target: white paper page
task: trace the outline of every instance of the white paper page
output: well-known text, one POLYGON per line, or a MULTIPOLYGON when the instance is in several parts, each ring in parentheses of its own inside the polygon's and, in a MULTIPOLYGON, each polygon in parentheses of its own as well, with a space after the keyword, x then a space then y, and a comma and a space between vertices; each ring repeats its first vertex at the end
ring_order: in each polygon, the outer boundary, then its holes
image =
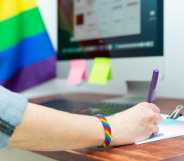
MULTIPOLYGON (((180 136, 183 136, 184 134, 184 117, 180 117, 179 119, 175 120, 171 120, 165 119, 159 126, 159 133, 155 136, 152 138, 148 139, 144 141, 138 142, 135 144, 142 144, 156 141, 166 139, 172 138, 180 136)), ((165 117, 166 119, 167 115, 162 115, 164 119, 165 117)))

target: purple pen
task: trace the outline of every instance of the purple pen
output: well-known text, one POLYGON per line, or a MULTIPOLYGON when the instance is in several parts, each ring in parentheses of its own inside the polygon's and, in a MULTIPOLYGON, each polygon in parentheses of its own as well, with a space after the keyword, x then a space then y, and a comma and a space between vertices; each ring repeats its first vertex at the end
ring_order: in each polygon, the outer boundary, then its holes
POLYGON ((157 86, 159 75, 159 69, 158 71, 157 69, 153 71, 152 79, 149 85, 149 89, 147 98, 147 102, 152 103, 154 101, 155 97, 155 91, 157 86))

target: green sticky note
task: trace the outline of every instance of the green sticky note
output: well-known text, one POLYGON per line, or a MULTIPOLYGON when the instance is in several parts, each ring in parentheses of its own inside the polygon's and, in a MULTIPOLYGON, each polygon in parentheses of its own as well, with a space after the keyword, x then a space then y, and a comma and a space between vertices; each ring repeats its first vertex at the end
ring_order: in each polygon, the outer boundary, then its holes
POLYGON ((111 59, 107 58, 97 58, 96 57, 95 62, 90 75, 88 83, 89 82, 91 84, 106 85, 110 79, 111 81, 112 79, 112 72, 111 59))

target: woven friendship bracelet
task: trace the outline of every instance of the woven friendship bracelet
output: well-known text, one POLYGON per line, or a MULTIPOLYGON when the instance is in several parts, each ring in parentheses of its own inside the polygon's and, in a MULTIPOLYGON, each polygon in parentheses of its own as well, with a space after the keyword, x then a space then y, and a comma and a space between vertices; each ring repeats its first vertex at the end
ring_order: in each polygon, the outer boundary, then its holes
POLYGON ((99 114, 97 116, 101 122, 103 126, 104 130, 105 137, 104 141, 103 146, 106 147, 110 145, 112 140, 112 136, 110 124, 109 124, 107 119, 106 119, 105 115, 99 114))

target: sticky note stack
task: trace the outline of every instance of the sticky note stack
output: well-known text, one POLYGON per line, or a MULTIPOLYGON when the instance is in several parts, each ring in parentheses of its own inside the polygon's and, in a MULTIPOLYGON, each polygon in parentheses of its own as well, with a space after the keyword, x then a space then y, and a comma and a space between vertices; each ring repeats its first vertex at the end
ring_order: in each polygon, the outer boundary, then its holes
POLYGON ((107 58, 96 58, 95 61, 94 65, 91 72, 90 77, 88 82, 91 84, 104 85, 105 85, 109 82, 108 81, 112 79, 112 70, 111 59, 107 58))
POLYGON ((70 63, 70 70, 68 78, 68 83, 72 85, 78 85, 82 83, 83 81, 87 80, 87 62, 84 60, 72 60, 70 63))

